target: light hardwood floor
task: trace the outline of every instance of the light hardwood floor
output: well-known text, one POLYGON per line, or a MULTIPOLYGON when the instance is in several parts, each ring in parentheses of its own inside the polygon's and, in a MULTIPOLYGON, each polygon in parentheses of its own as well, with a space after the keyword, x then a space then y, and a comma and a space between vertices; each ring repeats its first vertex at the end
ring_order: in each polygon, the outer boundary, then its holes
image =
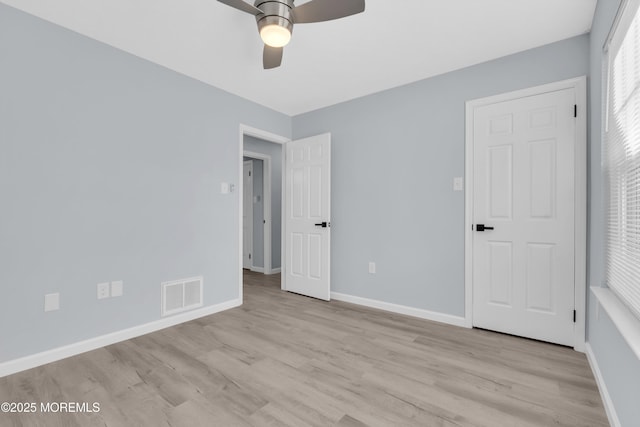
POLYGON ((99 402, 101 412, 86 414, 0 414, 0 426, 295 426, 567 426, 608 426, 600 396, 585 356, 567 348, 485 331, 459 328, 339 302, 326 303, 279 290, 279 277, 245 272, 245 297, 244 306, 0 379, 0 402, 99 402))

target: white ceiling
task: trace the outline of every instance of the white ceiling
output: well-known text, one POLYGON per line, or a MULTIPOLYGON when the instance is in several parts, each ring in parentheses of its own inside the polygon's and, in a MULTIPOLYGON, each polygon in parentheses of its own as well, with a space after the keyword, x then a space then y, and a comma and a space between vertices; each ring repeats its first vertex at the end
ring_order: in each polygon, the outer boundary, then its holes
POLYGON ((292 41, 285 49, 282 67, 271 70, 262 70, 262 46, 253 17, 212 0, 0 0, 4 3, 128 52, 291 116, 418 80, 588 32, 597 0, 367 0, 365 13, 330 22, 297 25, 294 29, 292 41))

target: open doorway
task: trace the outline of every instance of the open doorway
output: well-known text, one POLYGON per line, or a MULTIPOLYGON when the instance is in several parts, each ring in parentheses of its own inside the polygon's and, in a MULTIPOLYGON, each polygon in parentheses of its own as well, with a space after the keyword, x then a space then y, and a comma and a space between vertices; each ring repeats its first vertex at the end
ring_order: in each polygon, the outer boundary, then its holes
MULTIPOLYGON (((280 289, 330 301, 330 229, 331 173, 331 134, 327 133, 292 141, 285 138, 241 125, 240 130, 240 161, 247 159, 262 160, 264 197, 263 237, 264 257, 264 277, 274 273, 280 273, 280 289), (271 193, 281 195, 280 203, 272 201, 271 193), (278 160, 280 171, 276 171, 278 160)), ((243 268, 243 222, 242 215, 244 205, 258 203, 258 198, 243 194, 243 163, 240 163, 239 181, 241 186, 239 207, 240 217, 239 234, 240 272, 244 271, 259 274, 243 268)), ((240 299, 244 298, 243 272, 239 281, 240 299)), ((252 181, 247 188, 256 186, 252 181)), ((252 241, 253 246, 261 246, 252 241)))
MULTIPOLYGON (((242 248, 242 268, 248 271, 270 275, 280 273, 281 269, 282 249, 282 224, 283 152, 283 145, 289 139, 241 125, 240 146, 243 176, 242 183, 242 223, 240 240, 242 248), (250 170, 251 178, 247 176, 250 170)), ((239 282, 242 296, 242 274, 239 282)))

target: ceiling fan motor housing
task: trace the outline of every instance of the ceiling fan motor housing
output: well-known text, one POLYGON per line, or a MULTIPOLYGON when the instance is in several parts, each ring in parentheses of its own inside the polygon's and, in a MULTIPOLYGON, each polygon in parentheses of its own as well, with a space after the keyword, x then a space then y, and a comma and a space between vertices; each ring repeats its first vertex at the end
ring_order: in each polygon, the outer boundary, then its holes
POLYGON ((256 0, 254 5, 261 10, 263 13, 256 15, 256 19, 259 32, 264 27, 268 25, 277 25, 287 29, 291 33, 293 29, 293 20, 291 12, 294 6, 293 4, 293 0, 256 0))

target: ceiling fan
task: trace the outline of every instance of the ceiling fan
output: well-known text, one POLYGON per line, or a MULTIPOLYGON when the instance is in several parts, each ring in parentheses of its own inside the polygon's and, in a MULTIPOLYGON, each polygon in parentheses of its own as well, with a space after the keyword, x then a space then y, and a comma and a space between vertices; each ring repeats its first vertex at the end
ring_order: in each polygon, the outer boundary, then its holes
POLYGON ((257 22, 260 35, 264 43, 263 60, 263 69, 270 69, 280 66, 282 60, 283 48, 290 40, 294 24, 319 22, 333 20, 363 12, 365 8, 365 0, 312 0, 299 6, 294 6, 294 0, 255 0, 254 6, 242 0, 217 0, 220 2, 255 16, 257 22))

